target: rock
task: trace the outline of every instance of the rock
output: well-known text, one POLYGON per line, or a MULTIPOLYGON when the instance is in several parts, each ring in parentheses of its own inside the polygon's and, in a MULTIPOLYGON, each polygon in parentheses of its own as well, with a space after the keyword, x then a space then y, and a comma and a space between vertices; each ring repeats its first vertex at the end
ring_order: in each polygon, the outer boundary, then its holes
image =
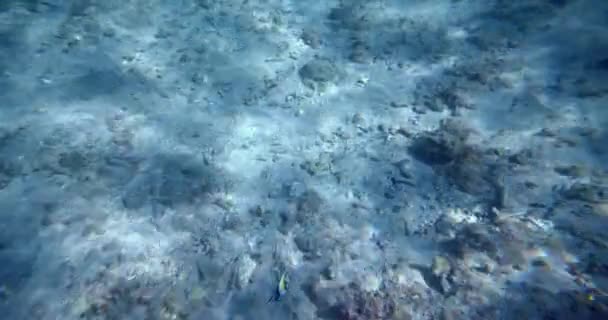
POLYGON ((415 105, 412 109, 413 112, 417 114, 426 114, 426 109, 418 105, 415 105))
POLYGON ((189 296, 192 303, 197 303, 195 304, 201 303, 208 293, 207 292, 204 288, 198 285, 196 285, 191 289, 190 294, 189 296))
POLYGON ((331 167, 331 161, 330 157, 326 154, 321 154, 317 159, 313 160, 307 160, 303 162, 300 166, 300 168, 306 171, 309 175, 314 176, 325 173, 329 171, 331 167))
POLYGON ((373 319, 385 319, 391 317, 394 312, 395 302, 391 299, 380 294, 372 294, 356 291, 351 293, 347 298, 338 305, 339 314, 341 315, 340 319, 356 320, 373 319))
POLYGON ((441 290, 441 293, 445 294, 443 295, 448 295, 452 290, 453 287, 452 284, 447 275, 442 275, 444 276, 439 277, 439 282, 441 290))
POLYGON ((414 135, 406 129, 401 127, 397 129, 396 133, 397 133, 407 138, 412 138, 414 135))
MULTIPOLYGON (((304 291, 317 308, 317 313, 320 318, 327 319, 361 320, 368 319, 403 319, 394 317, 397 303, 393 290, 389 288, 374 292, 367 292, 363 290, 355 283, 348 285, 336 286, 333 281, 324 280, 319 278, 307 281, 308 285, 303 286, 304 291)), ((402 310, 402 315, 408 310, 402 310)))
POLYGON ((604 203, 608 202, 608 188, 604 186, 593 184, 579 183, 575 183, 568 189, 563 192, 564 197, 571 200, 575 200, 579 201, 595 203, 604 203))
POLYGON ((7 160, 0 158, 0 190, 6 187, 15 177, 21 173, 22 169, 15 161, 7 160))
POLYGON ((462 108, 467 109, 474 109, 474 106, 469 104, 463 99, 461 95, 458 94, 454 88, 450 88, 439 92, 438 97, 445 106, 447 106, 450 110, 455 111, 462 108))
POLYGON ((443 237, 448 238, 450 239, 454 237, 456 233, 456 229, 453 222, 445 215, 443 215, 436 221, 435 226, 435 232, 439 235, 443 237))
POLYGON ((400 102, 392 101, 390 104, 391 107, 394 108, 405 108, 409 107, 409 104, 404 102, 400 102))
POLYGON ((161 155, 150 160, 147 167, 130 180, 125 189, 122 199, 124 206, 129 209, 136 209, 141 207, 147 203, 155 203, 170 207, 183 203, 191 203, 197 200, 202 199, 205 194, 210 192, 212 188, 217 186, 217 181, 216 177, 217 171, 209 166, 204 165, 186 156, 173 156, 161 155))
POLYGON ((595 97, 600 97, 608 93, 608 85, 604 82, 599 80, 597 76, 591 76, 591 77, 579 79, 573 83, 575 91, 578 97, 584 98, 595 97))
POLYGON ((297 213, 292 210, 284 210, 279 212, 280 225, 278 230, 282 233, 286 235, 291 231, 296 224, 296 214, 297 213))
POLYGON ((471 131, 463 126, 462 123, 455 121, 443 121, 437 130, 429 133, 424 134, 414 140, 408 151, 416 159, 428 165, 444 165, 453 161, 458 157, 464 155, 472 150, 465 143, 471 131))
POLYGON ((342 6, 331 9, 328 15, 328 19, 331 25, 335 29, 344 29, 353 30, 353 31, 366 29, 369 25, 369 17, 365 17, 369 14, 368 7, 364 5, 342 5, 342 6))
POLYGON ((324 87, 325 85, 338 79, 338 70, 334 63, 327 59, 319 58, 315 58, 307 63, 302 67, 300 69, 298 73, 302 82, 308 87, 314 90, 316 90, 324 87))
POLYGON ((512 155, 508 158, 509 162, 519 165, 528 165, 533 158, 533 154, 532 151, 528 149, 525 149, 521 151, 512 155))
POLYGON ((462 191, 469 194, 479 196, 493 200, 495 199, 496 192, 495 188, 496 186, 492 183, 490 170, 486 165, 483 158, 477 150, 468 147, 458 158, 443 170, 444 174, 462 191))
POLYGON ((291 183, 284 183, 283 188, 285 195, 291 198, 297 198, 299 197, 307 191, 308 191, 306 185, 298 181, 295 181, 291 183))
POLYGON ((369 46, 365 44, 366 43, 360 40, 357 40, 353 42, 352 46, 351 53, 349 56, 349 60, 356 63, 365 63, 370 60, 369 46))
POLYGON ((536 258, 538 259, 534 259, 531 263, 532 266, 535 267, 545 269, 548 271, 550 271, 551 267, 550 265, 545 259, 541 258, 536 258))
POLYGON ((564 136, 560 136, 555 138, 555 143, 554 145, 559 148, 566 146, 567 147, 575 147, 579 145, 580 141, 579 139, 564 136))
POLYGON ((406 306, 402 304, 396 304, 394 313, 392 315, 390 319, 393 320, 410 320, 414 318, 406 306))
POLYGON ((248 255, 244 255, 238 259, 237 270, 237 285, 239 289, 243 289, 248 285, 250 281, 254 271, 258 264, 248 255))
POLYGON ((149 197, 151 192, 147 177, 135 177, 126 187, 126 189, 121 197, 122 202, 123 206, 127 209, 139 209, 145 205, 149 197))
POLYGON ((296 206, 297 212, 296 217, 296 221, 301 224, 306 223, 310 223, 313 218, 317 215, 320 209, 324 202, 320 195, 314 190, 310 189, 300 196, 296 201, 296 206))
POLYGON ((536 136, 545 137, 555 137, 557 134, 552 130, 548 128, 544 128, 535 134, 536 136))
POLYGON ((294 239, 294 241, 297 247, 303 254, 305 259, 314 259, 320 257, 319 246, 318 239, 311 234, 307 232, 297 233, 294 239))
POLYGON ((448 259, 442 256, 435 256, 433 260, 433 263, 431 269, 432 272, 435 276, 440 277, 447 274, 451 271, 451 265, 448 259))
POLYGON ((435 112, 443 112, 446 108, 445 104, 439 99, 435 99, 435 101, 428 101, 428 100, 424 102, 425 107, 429 110, 435 112))
POLYGON ((538 184, 534 183, 536 182, 530 181, 525 181, 524 184, 524 186, 528 189, 532 190, 538 188, 538 184))
POLYGON ((608 171, 603 170, 599 169, 595 169, 591 171, 591 182, 595 184, 605 185, 608 184, 608 171))
MULTIPOLYGON (((491 184, 494 188, 494 193, 495 195, 493 199, 491 199, 490 207, 498 210, 502 210, 508 207, 509 201, 509 195, 507 187, 504 182, 504 177, 498 177, 494 175, 491 178, 491 184)), ((498 218, 493 214, 495 214, 492 210, 491 217, 494 218, 498 218)))
POLYGON ((365 291, 366 292, 377 292, 381 287, 382 283, 382 279, 380 278, 376 275, 372 273, 368 273, 364 275, 363 279, 361 279, 361 290, 365 291))
POLYGON ((492 258, 496 256, 498 252, 497 244, 488 230, 488 228, 481 224, 466 224, 456 235, 454 239, 448 242, 448 250, 452 250, 458 257, 463 257, 470 252, 483 252, 492 258))
POLYGON ((304 30, 301 35, 301 38, 304 43, 310 47, 314 49, 318 49, 320 47, 321 43, 320 36, 317 32, 310 30, 304 30))
POLYGON ((424 81, 417 84, 417 87, 431 88, 431 93, 429 94, 426 89, 423 93, 415 92, 416 104, 425 106, 425 109, 435 112, 442 112, 448 109, 454 114, 458 113, 460 109, 473 109, 472 105, 468 103, 457 93, 457 89, 452 85, 447 85, 439 83, 429 83, 424 81))
POLYGON ((454 160, 456 155, 454 149, 449 145, 447 141, 431 136, 424 136, 415 139, 409 149, 410 154, 417 160, 429 165, 444 165, 454 160))
POLYGON ((363 125, 365 124, 365 120, 363 116, 360 112, 358 112, 352 117, 351 122, 356 125, 363 125))
POLYGON ((447 307, 442 310, 440 320, 455 320, 467 318, 464 312, 458 308, 454 307, 447 307))
POLYGON ((608 203, 599 203, 594 205, 593 205, 592 209, 594 214, 606 217, 608 217, 608 203))
POLYGON ((59 156, 58 164, 62 167, 71 171, 79 171, 86 167, 88 162, 85 156, 81 153, 77 151, 72 151, 65 153, 61 153, 59 156))
POLYGON ((561 175, 570 177, 575 178, 579 178, 585 176, 588 172, 587 168, 584 167, 579 165, 570 165, 568 166, 558 166, 554 168, 555 172, 561 175))
POLYGON ((400 175, 404 178, 409 180, 414 178, 410 172, 409 160, 405 159, 395 163, 395 167, 396 166, 398 170, 400 175))
POLYGON ((370 79, 366 76, 363 76, 359 77, 355 84, 360 87, 362 88, 366 86, 367 86, 368 83, 370 79))
POLYGON ((414 139, 408 150, 415 159, 433 167, 438 173, 444 175, 462 191, 477 196, 483 197, 490 201, 496 200, 497 189, 498 185, 494 174, 500 167, 492 165, 496 162, 478 148, 466 143, 471 130, 463 126, 460 121, 442 121, 440 128, 435 131, 424 134, 414 139))

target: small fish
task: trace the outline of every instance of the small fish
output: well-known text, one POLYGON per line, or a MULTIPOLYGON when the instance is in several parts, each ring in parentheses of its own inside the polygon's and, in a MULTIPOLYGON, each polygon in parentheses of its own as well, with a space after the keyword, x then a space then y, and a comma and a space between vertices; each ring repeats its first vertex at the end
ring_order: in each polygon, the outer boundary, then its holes
POLYGON ((286 273, 282 273, 280 277, 276 288, 275 291, 272 296, 271 296, 267 302, 268 303, 275 301, 280 301, 283 296, 287 293, 288 287, 288 282, 287 278, 286 273))
POLYGON ((590 303, 598 299, 596 298, 603 298, 608 297, 608 294, 605 293, 599 290, 595 289, 596 290, 591 290, 591 291, 587 293, 587 299, 590 303))
POLYGON ((577 295, 577 300, 586 303, 595 304, 593 303, 600 302, 597 300, 603 300, 608 297, 608 294, 598 289, 594 288, 589 288, 581 292, 577 295))

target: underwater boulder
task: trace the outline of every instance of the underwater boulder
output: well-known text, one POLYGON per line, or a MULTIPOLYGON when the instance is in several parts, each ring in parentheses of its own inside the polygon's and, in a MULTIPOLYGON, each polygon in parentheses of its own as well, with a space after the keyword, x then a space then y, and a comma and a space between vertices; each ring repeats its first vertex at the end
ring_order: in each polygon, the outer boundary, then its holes
POLYGON ((207 165, 186 156, 160 155, 150 160, 145 168, 140 171, 127 185, 122 197, 123 205, 129 209, 136 209, 141 207, 148 203, 157 203, 168 207, 172 207, 184 203, 192 203, 209 192, 215 184, 216 178, 214 174, 218 170, 213 170, 207 165))
POLYGON ((335 64, 329 60, 324 58, 315 58, 304 65, 298 72, 298 73, 303 84, 312 89, 320 89, 327 85, 328 83, 336 81, 338 77, 338 70, 335 64))

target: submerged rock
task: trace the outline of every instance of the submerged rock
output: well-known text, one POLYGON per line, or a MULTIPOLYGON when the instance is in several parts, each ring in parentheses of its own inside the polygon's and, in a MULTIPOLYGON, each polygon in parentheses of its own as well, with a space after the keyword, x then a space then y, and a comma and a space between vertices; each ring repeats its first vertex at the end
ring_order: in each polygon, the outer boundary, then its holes
POLYGON ((304 43, 310 47, 314 49, 318 49, 321 45, 321 41, 319 33, 311 30, 304 30, 301 35, 301 38, 304 43))
MULTIPOLYGON (((386 292, 366 292, 354 284, 347 287, 326 287, 318 283, 306 288, 307 293, 318 309, 318 314, 321 318, 328 319, 362 320, 367 319, 393 319, 396 308, 396 300, 386 292)), ((399 313, 404 314, 403 310, 399 313)))
POLYGON ((585 202, 598 203, 603 203, 608 202, 608 187, 594 184, 579 183, 575 183, 568 189, 563 192, 564 197, 571 200, 576 200, 585 202))
POLYGON ((470 252, 483 252, 491 257, 495 257, 498 252, 497 244, 487 228, 480 224, 467 224, 458 232, 453 240, 447 242, 446 249, 461 258, 470 252))
POLYGON ((467 141, 469 136, 472 131, 457 121, 443 121, 440 128, 435 131, 422 135, 415 139, 409 149, 410 154, 417 160, 431 166, 440 174, 446 177, 463 192, 473 195, 480 196, 490 201, 496 202, 497 194, 500 190, 499 180, 496 174, 498 168, 493 159, 476 146, 470 145, 467 141))
POLYGON ((161 204, 168 207, 171 207, 181 203, 192 203, 210 191, 216 184, 216 179, 215 170, 204 164, 187 157, 161 155, 154 158, 149 162, 147 167, 139 172, 127 185, 122 198, 124 206, 129 209, 136 209, 141 207, 147 203, 152 203, 161 204))
POLYGON ((245 255, 238 260, 237 271, 238 278, 237 279, 237 283, 238 288, 244 288, 248 285, 251 280, 254 271, 257 266, 257 264, 249 255, 245 255))
POLYGON ((443 165, 452 162, 456 156, 454 147, 446 140, 430 136, 424 136, 416 139, 410 147, 409 150, 412 155, 418 160, 429 165, 443 165))
POLYGON ((370 47, 362 40, 355 40, 352 45, 351 52, 349 56, 349 60, 356 63, 364 63, 368 62, 371 58, 370 47))
POLYGON ((491 173, 483 157, 474 149, 469 149, 443 170, 445 175, 457 186, 459 190, 469 194, 482 196, 493 199, 496 192, 491 173))
POLYGON ((86 167, 88 163, 86 156, 81 153, 77 151, 69 151, 71 152, 60 153, 58 162, 60 166, 66 169, 74 171, 79 171, 86 167))
POLYGON ((561 175, 575 178, 579 178, 584 176, 588 173, 588 169, 583 166, 577 165, 571 165, 567 166, 558 166, 554 168, 555 172, 561 175))
POLYGON ((323 198, 314 190, 310 189, 302 194, 296 201, 296 221, 301 224, 310 223, 318 214, 324 202, 323 198))
POLYGON ((459 94, 457 89, 453 85, 449 85, 433 83, 428 83, 427 81, 423 81, 416 85, 420 88, 424 87, 426 90, 420 90, 415 92, 415 104, 422 106, 427 110, 434 112, 442 112, 449 109, 453 115, 458 115, 461 109, 473 109, 472 105, 466 102, 464 98, 459 94))
POLYGON ((21 170, 19 165, 13 161, 8 160, 0 159, 0 190, 4 188, 12 181, 14 177, 20 174, 21 170))
POLYGON ((431 270, 434 275, 439 277, 443 275, 448 274, 451 270, 451 265, 448 259, 442 256, 435 256, 433 260, 433 264, 432 265, 431 270))
POLYGON ((303 83, 308 87, 315 90, 321 89, 329 83, 337 80, 338 76, 338 70, 335 64, 327 59, 321 58, 317 58, 310 61, 300 68, 298 73, 303 83))
POLYGON ((471 131, 462 125, 462 123, 454 121, 444 121, 439 128, 435 131, 424 134, 416 138, 408 150, 413 157, 419 161, 431 166, 440 165, 444 165, 454 161, 459 157, 467 153, 468 149, 466 142, 471 131))
POLYGON ((532 151, 528 149, 525 149, 512 155, 508 158, 509 162, 519 165, 527 165, 532 161, 533 157, 532 151))
POLYGON ((300 166, 300 168, 306 171, 309 175, 314 176, 318 175, 325 174, 330 171, 332 165, 331 161, 332 161, 330 157, 326 154, 320 154, 318 158, 313 160, 307 160, 303 162, 300 166))

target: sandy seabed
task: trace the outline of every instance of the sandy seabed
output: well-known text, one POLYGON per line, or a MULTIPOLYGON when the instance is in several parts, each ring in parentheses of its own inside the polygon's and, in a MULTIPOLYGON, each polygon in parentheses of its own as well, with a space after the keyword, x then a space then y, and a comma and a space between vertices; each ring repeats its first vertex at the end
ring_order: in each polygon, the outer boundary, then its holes
POLYGON ((0 319, 312 319, 578 319, 608 319, 608 1, 394 0, 306 1, 284 0, 45 0, 5 0, 0 3, 0 319), (288 289, 278 302, 272 299, 281 276, 286 275, 288 289))

